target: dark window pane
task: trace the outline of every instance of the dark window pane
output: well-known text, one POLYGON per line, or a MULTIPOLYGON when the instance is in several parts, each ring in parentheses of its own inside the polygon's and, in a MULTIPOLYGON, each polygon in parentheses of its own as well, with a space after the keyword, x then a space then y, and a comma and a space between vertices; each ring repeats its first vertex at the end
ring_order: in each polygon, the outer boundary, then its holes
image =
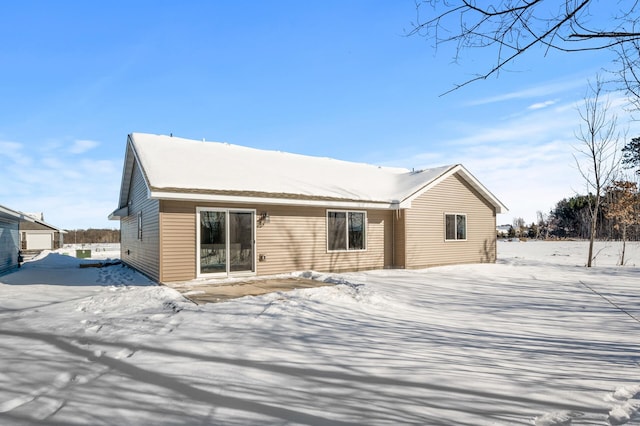
POLYGON ((330 250, 346 250, 346 212, 328 212, 327 228, 328 248, 330 250))
POLYGON ((200 215, 200 273, 213 273, 226 272, 226 212, 204 211, 200 215))
POLYGON ((448 240, 454 240, 456 237, 456 215, 445 215, 445 238, 448 240))
POLYGON ((466 239, 466 216, 462 215, 457 215, 456 218, 457 219, 456 236, 457 239, 462 240, 466 239))
POLYGON ((349 212, 349 234, 348 238, 349 242, 349 250, 363 250, 365 247, 364 242, 365 240, 364 213, 349 212))
POLYGON ((253 252, 253 227, 254 217, 253 213, 247 212, 229 212, 229 256, 229 268, 231 272, 244 271, 254 271, 253 261, 254 257, 253 252))

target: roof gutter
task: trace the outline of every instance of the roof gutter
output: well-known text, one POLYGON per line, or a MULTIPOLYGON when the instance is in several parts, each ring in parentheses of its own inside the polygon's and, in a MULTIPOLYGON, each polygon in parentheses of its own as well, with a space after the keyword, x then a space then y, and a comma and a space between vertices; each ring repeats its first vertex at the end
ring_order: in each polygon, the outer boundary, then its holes
POLYGON ((127 216, 128 216, 128 206, 127 206, 117 209, 108 216, 109 221, 110 220, 119 220, 127 216))
POLYGON ((35 219, 21 212, 17 211, 4 207, 0 205, 0 215, 11 217, 11 218, 30 222, 35 222, 35 219))
POLYGON ((274 196, 264 196, 264 197, 236 195, 196 193, 187 193, 163 191, 150 191, 150 198, 154 199, 188 201, 213 202, 242 203, 281 205, 313 206, 324 207, 347 208, 395 210, 400 208, 399 202, 352 200, 345 200, 333 199, 329 200, 323 199, 285 198, 274 196))

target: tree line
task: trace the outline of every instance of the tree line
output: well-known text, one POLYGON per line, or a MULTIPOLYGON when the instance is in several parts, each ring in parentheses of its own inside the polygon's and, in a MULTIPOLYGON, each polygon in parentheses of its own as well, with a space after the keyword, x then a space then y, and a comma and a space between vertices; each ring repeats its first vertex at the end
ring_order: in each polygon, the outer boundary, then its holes
MULTIPOLYGON (((595 190, 586 195, 578 195, 560 200, 548 215, 537 212, 537 221, 527 226, 522 218, 515 218, 513 224, 508 233, 509 237, 550 238, 570 238, 589 239, 591 251, 594 238, 623 241, 620 264, 624 264, 625 245, 627 241, 640 241, 640 195, 638 182, 624 173, 622 169, 633 170, 634 179, 640 178, 640 137, 635 137, 622 148, 621 164, 618 164, 614 153, 603 155, 590 155, 595 166, 591 171, 597 172, 592 175, 583 174, 588 187, 595 190), (602 157, 613 159, 610 166, 606 166, 599 162, 602 157), (605 173, 609 177, 601 179, 597 173, 605 173)), ((589 259, 593 256, 590 250, 589 259)), ((602 143, 598 141, 595 145, 602 143)))
POLYGON ((116 229, 98 229, 91 228, 85 229, 67 230, 67 234, 64 237, 64 244, 84 244, 99 243, 103 244, 114 243, 120 243, 120 231, 116 229))
MULTIPOLYGON (((640 31, 640 9, 635 1, 612 2, 603 0, 507 0, 478 2, 465 0, 416 0, 416 20, 409 34, 423 36, 430 40, 435 48, 446 43, 455 47, 454 61, 458 61, 470 50, 480 49, 489 62, 485 69, 466 81, 456 85, 446 93, 499 74, 524 56, 551 51, 568 53, 609 50, 615 53, 615 59, 603 65, 601 69, 610 76, 608 83, 626 95, 628 110, 636 113, 640 112, 640 31), (593 19, 606 14, 608 19, 593 19)), ((594 239, 620 236, 623 242, 621 265, 624 264, 624 243, 627 238, 637 238, 637 183, 619 173, 619 158, 639 164, 638 147, 640 139, 626 145, 621 155, 617 147, 621 134, 617 129, 617 115, 610 110, 611 105, 604 93, 602 81, 598 75, 595 84, 589 83, 589 90, 579 111, 580 127, 576 134, 579 144, 575 158, 578 169, 586 184, 586 195, 560 201, 548 216, 548 221, 539 221, 530 228, 542 227, 545 235, 561 234, 579 237, 588 234, 589 244, 587 267, 592 266, 594 239)), ((523 228, 518 222, 515 229, 523 228)))
MULTIPOLYGON (((508 232, 508 237, 524 237, 536 239, 589 239, 592 222, 590 207, 594 202, 594 194, 587 195, 577 195, 558 201, 548 214, 537 212, 537 220, 528 225, 522 218, 515 218, 508 232)), ((603 203, 598 214, 596 234, 599 239, 612 240, 640 241, 640 222, 638 218, 640 214, 640 204, 637 190, 622 193, 619 189, 612 188, 605 193, 603 203), (625 200, 620 203, 621 198, 625 200)), ((634 182, 632 187, 638 187, 634 182)), ((620 183, 626 186, 629 183, 620 183)))
POLYGON ((640 137, 634 137, 621 150, 622 155, 621 168, 615 169, 615 173, 598 196, 592 192, 586 195, 577 195, 559 200, 547 215, 537 211, 537 220, 528 226, 522 218, 515 218, 509 233, 511 237, 548 238, 572 238, 585 239, 590 238, 593 228, 598 239, 629 241, 640 241, 640 194, 637 180, 640 176, 640 137), (623 170, 632 171, 631 176, 625 176, 623 170), (599 208, 593 209, 597 203, 599 208))

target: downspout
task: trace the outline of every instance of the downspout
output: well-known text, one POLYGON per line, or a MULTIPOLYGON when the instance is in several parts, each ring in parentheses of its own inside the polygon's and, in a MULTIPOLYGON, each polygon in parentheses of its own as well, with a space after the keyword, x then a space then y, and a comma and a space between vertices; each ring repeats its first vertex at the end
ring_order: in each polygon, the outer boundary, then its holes
MULTIPOLYGON (((392 252, 392 268, 394 269, 396 268, 395 247, 396 238, 395 233, 395 226, 396 218, 393 218, 392 223, 392 248, 391 246, 392 252)), ((397 217, 397 214, 398 210, 394 210, 397 217)))

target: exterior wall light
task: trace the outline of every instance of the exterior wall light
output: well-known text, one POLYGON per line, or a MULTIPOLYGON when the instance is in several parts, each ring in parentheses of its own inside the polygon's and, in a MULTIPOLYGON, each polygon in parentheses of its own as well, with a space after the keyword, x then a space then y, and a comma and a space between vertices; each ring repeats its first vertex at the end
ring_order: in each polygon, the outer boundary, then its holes
POLYGON ((270 223, 270 217, 268 212, 263 212, 259 215, 258 222, 262 225, 270 223))

